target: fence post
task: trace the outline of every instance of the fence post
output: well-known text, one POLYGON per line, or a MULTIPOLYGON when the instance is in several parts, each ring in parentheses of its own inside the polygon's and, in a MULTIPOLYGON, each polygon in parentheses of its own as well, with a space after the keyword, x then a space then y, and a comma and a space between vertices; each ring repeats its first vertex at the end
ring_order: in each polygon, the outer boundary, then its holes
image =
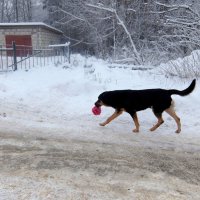
POLYGON ((70 60, 70 49, 69 44, 67 48, 68 50, 68 59, 69 65, 71 61, 70 60))
POLYGON ((13 50, 13 55, 14 67, 14 71, 18 70, 17 69, 17 58, 16 49, 16 45, 15 41, 12 42, 13 50))

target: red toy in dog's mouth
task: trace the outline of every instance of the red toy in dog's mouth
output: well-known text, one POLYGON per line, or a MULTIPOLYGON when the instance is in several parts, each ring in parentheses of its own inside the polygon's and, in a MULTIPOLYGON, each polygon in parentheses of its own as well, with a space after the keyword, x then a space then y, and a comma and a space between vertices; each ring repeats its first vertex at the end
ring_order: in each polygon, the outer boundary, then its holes
POLYGON ((92 109, 93 114, 96 115, 100 115, 101 113, 101 107, 96 107, 95 105, 92 109))

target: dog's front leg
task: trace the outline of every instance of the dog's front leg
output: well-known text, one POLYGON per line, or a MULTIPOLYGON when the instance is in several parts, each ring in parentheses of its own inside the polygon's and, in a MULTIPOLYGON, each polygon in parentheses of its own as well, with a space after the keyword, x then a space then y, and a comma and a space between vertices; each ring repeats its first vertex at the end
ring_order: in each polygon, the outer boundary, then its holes
POLYGON ((124 112, 121 110, 115 110, 115 111, 105 122, 101 123, 100 122, 100 126, 105 126, 106 125, 116 118, 124 112))
POLYGON ((132 116, 133 118, 133 122, 134 120, 135 126, 137 128, 133 129, 133 132, 139 132, 139 123, 138 118, 136 113, 132 116))

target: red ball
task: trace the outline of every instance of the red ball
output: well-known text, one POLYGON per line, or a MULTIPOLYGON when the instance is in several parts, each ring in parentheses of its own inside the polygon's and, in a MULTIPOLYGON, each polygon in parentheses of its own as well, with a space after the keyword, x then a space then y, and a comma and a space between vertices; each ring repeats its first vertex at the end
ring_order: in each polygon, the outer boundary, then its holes
POLYGON ((95 105, 92 109, 93 114, 96 115, 100 115, 101 113, 101 107, 96 107, 95 105))

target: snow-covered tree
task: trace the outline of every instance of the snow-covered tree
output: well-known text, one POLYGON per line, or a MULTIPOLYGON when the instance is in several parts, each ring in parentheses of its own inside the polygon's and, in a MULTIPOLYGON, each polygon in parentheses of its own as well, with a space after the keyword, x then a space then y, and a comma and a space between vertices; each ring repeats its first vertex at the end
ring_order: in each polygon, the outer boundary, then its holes
POLYGON ((200 46, 200 8, 199 1, 189 0, 185 1, 173 1, 169 4, 159 2, 155 2, 158 6, 163 8, 160 12, 163 16, 164 24, 164 28, 165 32, 161 35, 160 39, 158 42, 165 45, 165 46, 168 50, 169 51, 185 55, 189 53, 200 46))
POLYGON ((32 19, 32 0, 0 0, 0 10, 1 22, 24 22, 31 21, 32 19))

